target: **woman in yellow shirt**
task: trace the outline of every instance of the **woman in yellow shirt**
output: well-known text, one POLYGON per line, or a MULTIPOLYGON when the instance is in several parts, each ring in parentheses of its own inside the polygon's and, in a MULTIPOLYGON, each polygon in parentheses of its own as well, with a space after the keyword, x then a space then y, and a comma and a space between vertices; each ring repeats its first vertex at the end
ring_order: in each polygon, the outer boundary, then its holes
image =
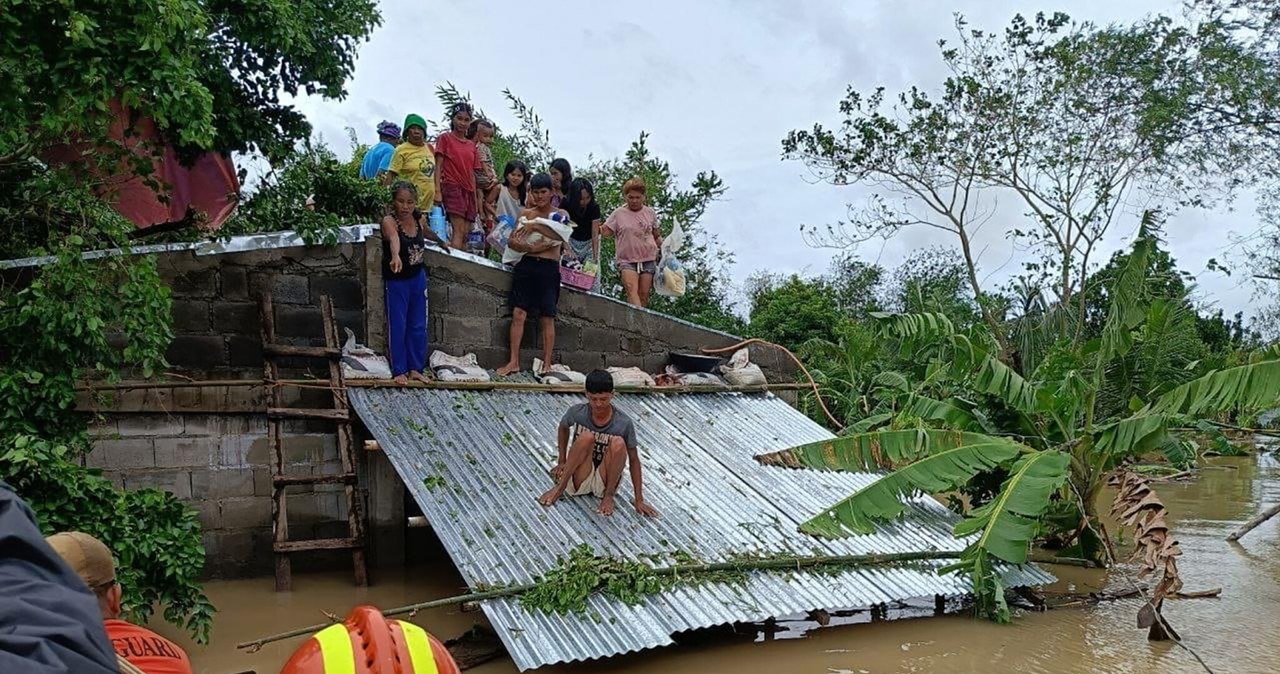
POLYGON ((405 142, 398 145, 393 155, 388 169, 383 175, 383 184, 392 185, 398 180, 407 180, 415 186, 418 196, 418 209, 424 213, 429 212, 436 200, 435 178, 436 174, 435 150, 426 140, 426 122, 419 114, 409 114, 406 118, 404 126, 404 136, 405 142))

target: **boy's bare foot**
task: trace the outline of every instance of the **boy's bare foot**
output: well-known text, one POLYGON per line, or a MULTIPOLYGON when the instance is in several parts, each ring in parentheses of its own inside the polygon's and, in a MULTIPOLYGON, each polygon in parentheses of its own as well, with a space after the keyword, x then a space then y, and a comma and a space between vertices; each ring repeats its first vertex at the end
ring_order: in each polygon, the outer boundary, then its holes
POLYGON ((541 505, 549 507, 555 504, 556 501, 560 498, 561 494, 560 489, 553 487, 538 498, 538 501, 541 505))
POLYGON ((407 376, 402 374, 397 376, 393 378, 393 382, 398 385, 406 385, 408 382, 407 376))
POLYGON ((432 378, 428 377, 423 372, 413 371, 408 374, 409 379, 425 383, 432 381, 432 378))
POLYGON ((520 366, 518 362, 510 362, 495 371, 496 376, 508 376, 520 372, 520 366))

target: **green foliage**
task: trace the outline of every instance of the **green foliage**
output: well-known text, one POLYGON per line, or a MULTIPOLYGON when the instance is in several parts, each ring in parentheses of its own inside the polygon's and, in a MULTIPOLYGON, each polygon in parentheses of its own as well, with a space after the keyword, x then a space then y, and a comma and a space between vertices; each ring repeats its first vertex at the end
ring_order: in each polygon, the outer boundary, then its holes
POLYGON ((1037 530, 1037 520, 1068 477, 1069 455, 1055 451, 1042 451, 1026 454, 1014 464, 996 499, 972 511, 969 517, 955 525, 954 533, 958 538, 977 533, 981 534, 970 549, 1016 564, 1026 563, 1030 543, 1037 530))
POLYGON ((385 212, 390 199, 389 189, 374 181, 361 179, 359 175, 359 162, 363 153, 354 151, 352 160, 343 163, 323 143, 316 143, 290 155, 281 165, 265 176, 250 197, 240 205, 236 215, 220 229, 219 236, 223 237, 260 232, 294 230, 308 243, 316 245, 332 245, 336 243, 338 230, 341 226, 354 223, 378 223, 385 212), (315 203, 314 211, 305 208, 306 199, 313 194, 315 203))
POLYGON ((874 532, 873 522, 891 520, 907 512, 903 501, 918 492, 939 493, 953 490, 966 483, 975 475, 1009 463, 1025 450, 1014 442, 996 438, 985 438, 980 441, 934 452, 880 478, 800 525, 801 532, 824 537, 841 537, 853 532, 865 534, 874 532))
POLYGON ((861 472, 903 465, 943 451, 985 443, 990 439, 983 434, 927 428, 914 428, 899 430, 883 430, 871 432, 855 432, 832 439, 802 445, 755 457, 765 465, 800 466, 816 469, 861 472))
POLYGON ((1179 386, 1158 398, 1151 406, 1154 411, 1195 416, 1209 415, 1236 410, 1259 410, 1275 404, 1280 398, 1280 360, 1269 360, 1213 372, 1179 386))
POLYGON ((793 274, 790 278, 761 286, 751 299, 750 319, 747 328, 748 334, 794 349, 809 339, 836 340, 835 334, 842 317, 831 288, 822 281, 807 281, 793 274))
POLYGON ((0 71, 6 79, 5 93, 0 96, 0 156, 22 145, 34 150, 76 136, 92 139, 103 137, 113 116, 109 102, 117 99, 138 113, 154 118, 168 138, 182 146, 240 152, 258 150, 281 159, 293 145, 311 134, 306 120, 285 98, 309 93, 342 98, 346 78, 352 73, 356 46, 367 37, 380 20, 373 0, 338 0, 334 2, 266 0, 226 3, 183 0, 173 3, 68 3, 39 0, 9 4, 0 17, 0 71))
MULTIPOLYGON (((538 610, 554 614, 581 613, 587 611, 587 600, 592 594, 599 593, 629 605, 638 605, 648 595, 682 584, 713 582, 742 582, 743 574, 729 571, 689 574, 685 576, 655 572, 654 568, 635 561, 596 556, 591 545, 583 543, 573 548, 567 558, 560 559, 558 565, 538 580, 536 585, 520 596, 521 605, 528 611, 538 610)), ((671 556, 680 565, 691 565, 697 561, 686 553, 678 551, 671 556)))

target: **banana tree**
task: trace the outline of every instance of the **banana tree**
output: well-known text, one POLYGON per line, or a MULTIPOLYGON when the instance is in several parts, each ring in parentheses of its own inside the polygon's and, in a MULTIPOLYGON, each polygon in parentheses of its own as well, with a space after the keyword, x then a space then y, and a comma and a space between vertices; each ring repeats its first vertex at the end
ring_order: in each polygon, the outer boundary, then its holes
POLYGON ((1108 475, 1127 461, 1175 440, 1176 431, 1228 410, 1267 408, 1280 400, 1280 356, 1270 351, 1249 364, 1208 373, 1156 395, 1130 388, 1131 397, 1118 407, 1105 393, 1119 388, 1109 379, 1141 336, 1153 305, 1142 293, 1148 258, 1159 245, 1154 218, 1146 216, 1128 262, 1111 287, 1110 310, 1099 338, 1048 354, 1027 377, 997 358, 994 338, 957 333, 943 316, 930 314, 876 315, 885 337, 903 342, 930 360, 930 371, 1006 409, 1011 422, 998 429, 951 400, 931 399, 912 389, 896 400, 895 415, 911 417, 912 428, 897 428, 882 415, 872 419, 889 423, 888 428, 860 427, 835 439, 800 446, 756 457, 765 464, 833 470, 886 471, 875 481, 802 523, 801 531, 825 538, 871 533, 877 523, 893 520, 907 511, 904 502, 920 493, 937 494, 962 489, 980 475, 998 471, 1005 476, 993 498, 968 512, 954 528, 955 535, 968 541, 961 560, 946 569, 965 573, 972 579, 979 612, 1002 622, 1008 619, 997 563, 1025 564, 1034 539, 1058 527, 1082 554, 1105 563, 1105 533, 1094 502, 1108 475))

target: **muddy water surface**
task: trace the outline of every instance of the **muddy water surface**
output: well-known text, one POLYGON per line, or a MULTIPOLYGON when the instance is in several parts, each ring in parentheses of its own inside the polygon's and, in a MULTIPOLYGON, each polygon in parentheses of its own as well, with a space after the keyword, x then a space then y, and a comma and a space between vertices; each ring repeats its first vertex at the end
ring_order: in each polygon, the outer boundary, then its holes
MULTIPOLYGON (((1139 600, 1125 600, 1087 608, 1025 614, 1007 627, 956 616, 834 626, 821 629, 805 621, 779 622, 782 631, 765 636, 748 629, 700 634, 677 646, 609 660, 540 670, 554 674, 613 672, 638 674, 780 672, 808 674, 892 674, 918 672, 1022 672, 1052 674, 1075 672, 1153 673, 1203 671, 1186 652, 1170 644, 1151 644, 1134 624, 1139 600)), ((1185 554, 1179 564, 1188 590, 1222 587, 1222 598, 1166 602, 1165 616, 1215 672, 1280 673, 1280 516, 1251 532, 1240 546, 1223 542, 1224 536, 1267 504, 1280 502, 1280 463, 1265 457, 1221 460, 1190 482, 1157 485, 1185 554)), ((378 573, 376 586, 362 590, 350 587, 348 574, 299 575, 292 593, 274 594, 271 578, 210 583, 206 589, 219 610, 210 646, 186 645, 198 673, 227 674, 250 671, 275 674, 298 640, 271 645, 254 655, 234 650, 236 642, 324 620, 321 609, 343 614, 352 606, 366 602, 388 607, 457 594, 462 582, 446 561, 439 565, 378 573)), ((1062 580, 1055 588, 1083 591, 1128 587, 1123 574, 1050 566, 1062 580)), ((484 617, 451 609, 420 613, 414 621, 443 636, 456 635, 484 617)), ((517 672, 512 662, 505 658, 469 671, 484 674, 517 672)), ((865 613, 848 618, 848 622, 866 622, 865 613)))

